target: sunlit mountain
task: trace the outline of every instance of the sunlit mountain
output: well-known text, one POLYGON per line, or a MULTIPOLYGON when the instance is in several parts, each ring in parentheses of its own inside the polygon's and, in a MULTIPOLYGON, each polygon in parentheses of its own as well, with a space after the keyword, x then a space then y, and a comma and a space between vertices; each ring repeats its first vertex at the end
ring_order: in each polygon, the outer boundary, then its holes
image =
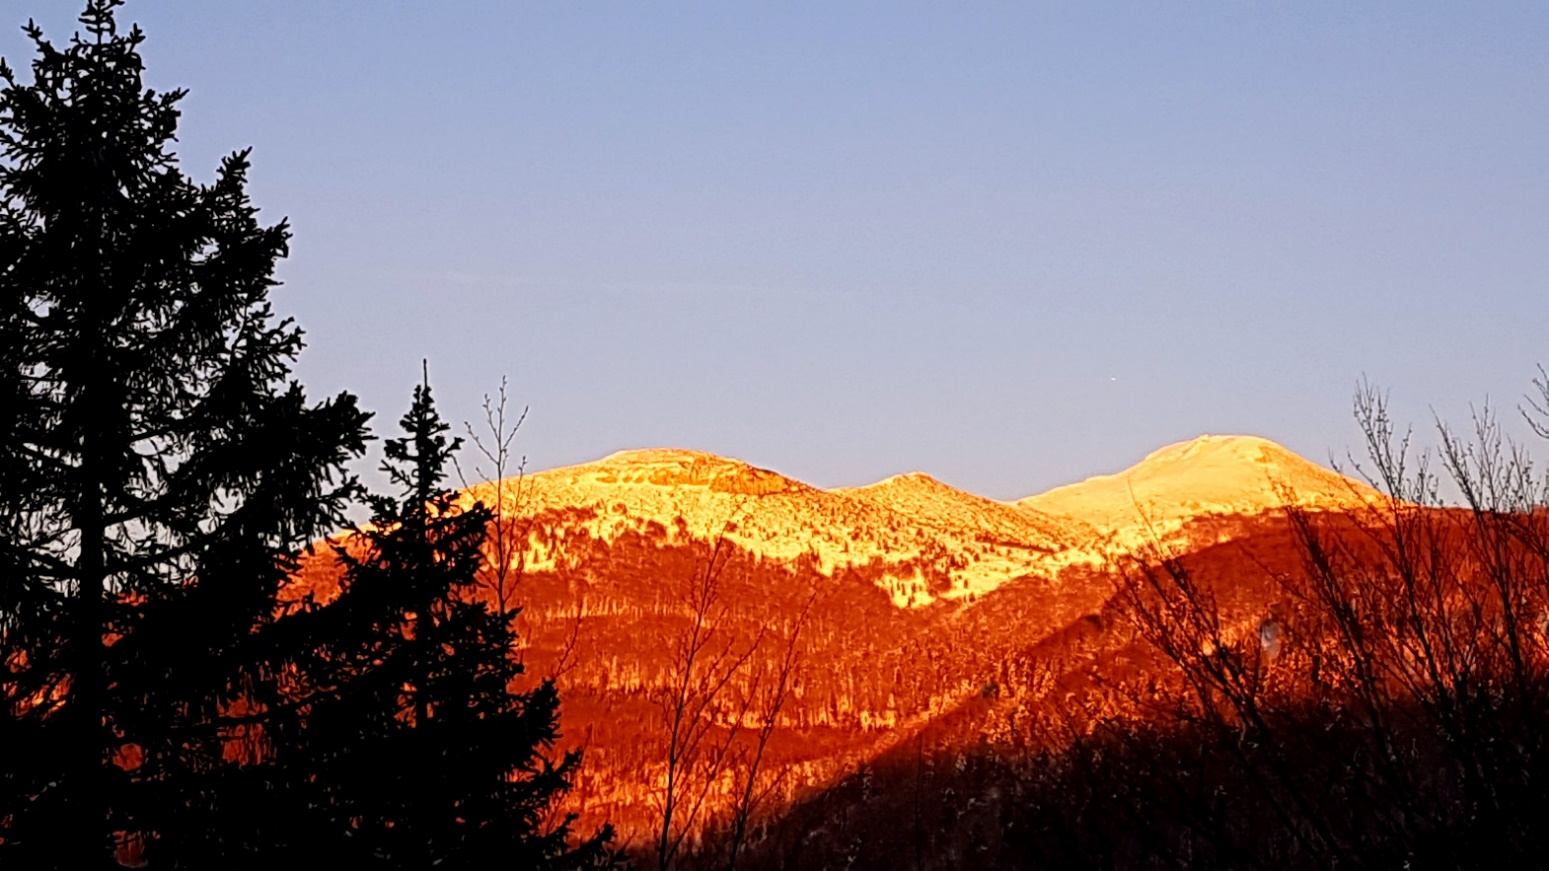
MULTIPOLYGON (((853 789, 857 773, 901 753, 958 747, 1014 747, 1017 723, 1110 669, 1146 667, 1117 654, 1128 642, 1104 634, 1117 565, 1148 544, 1240 560, 1288 505, 1314 512, 1350 512, 1381 503, 1377 492, 1259 437, 1205 436, 1155 451, 1136 465, 1009 503, 978 497, 914 471, 861 487, 824 490, 737 460, 686 450, 636 450, 468 489, 464 498, 501 506, 529 677, 555 676, 563 699, 565 746, 585 747, 585 770, 569 801, 583 828, 609 820, 642 856, 657 844, 669 772, 675 780, 678 823, 685 848, 730 826, 754 754, 761 838, 776 838, 776 822, 831 790, 853 789), (697 769, 668 771, 674 719, 686 696, 703 726, 697 769), (788 689, 775 716, 770 701, 787 662, 788 689), (698 630, 708 639, 691 662, 684 643, 698 630), (705 762, 704 748, 722 748, 717 765, 705 762), (1065 663, 1055 692, 1050 663, 1065 663), (771 725, 759 753, 760 725, 771 725)), ((1261 588, 1235 598, 1249 627, 1270 600, 1261 588)), ((301 575, 325 596, 331 570, 320 556, 301 575)), ((1278 542, 1268 546, 1271 560, 1290 551, 1278 542)))
POLYGON ((1018 500, 1015 505, 1065 520, 1081 521, 1097 531, 1111 546, 1127 549, 1167 538, 1185 525, 1207 515, 1251 516, 1292 506, 1310 510, 1358 510, 1383 500, 1379 493, 1368 485, 1318 465, 1267 439, 1247 435, 1204 436, 1158 449, 1133 466, 1115 474, 1103 474, 1018 500))

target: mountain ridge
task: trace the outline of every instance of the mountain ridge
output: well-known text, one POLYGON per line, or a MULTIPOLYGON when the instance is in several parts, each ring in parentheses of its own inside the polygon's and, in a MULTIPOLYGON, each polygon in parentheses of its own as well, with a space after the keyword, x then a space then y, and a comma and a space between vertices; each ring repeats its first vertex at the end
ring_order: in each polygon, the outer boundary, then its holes
MULTIPOLYGON (((565 747, 587 746, 587 772, 569 807, 588 825, 611 819, 630 837, 651 837, 670 727, 662 701, 683 690, 682 643, 696 618, 694 590, 714 576, 719 591, 703 625, 714 628, 713 649, 747 665, 726 673, 728 693, 754 700, 800 639, 801 675, 770 739, 771 783, 781 784, 773 806, 792 807, 800 794, 843 779, 931 734, 928 743, 1002 741, 1022 720, 1124 664, 1097 660, 1129 643, 1108 631, 1120 556, 1148 540, 1134 537, 1136 506, 1144 506, 1181 551, 1208 553, 1219 563, 1286 523, 1270 510, 1283 503, 1330 510, 1367 504, 1377 493, 1256 436, 1210 436, 1162 447, 1125 471, 1090 478, 1015 502, 990 499, 950 486, 923 472, 904 473, 859 487, 820 488, 747 462, 702 451, 651 447, 466 488, 461 499, 491 504, 515 536, 512 558, 524 659, 534 678, 554 677, 564 700, 565 747), (1071 682, 1049 684, 1052 668, 1071 682), (1250 515, 1207 519, 1212 512, 1250 515)), ((1225 589, 1244 626, 1258 626, 1270 588, 1250 585, 1225 589)), ((327 601, 337 570, 320 552, 299 589, 327 601)), ((706 806, 724 812, 724 795, 706 806)), ((1250 574, 1232 570, 1233 584, 1250 574)))
MULTIPOLYGON (((642 484, 641 470, 677 468, 683 471, 681 477, 663 476, 649 483, 683 485, 707 484, 711 473, 751 472, 762 477, 788 482, 788 486, 835 494, 862 494, 906 486, 939 488, 986 501, 1022 507, 1069 501, 1069 494, 1094 490, 1102 481, 1153 480, 1168 468, 1204 464, 1219 472, 1223 459, 1235 459, 1240 466, 1258 465, 1273 477, 1276 471, 1287 472, 1286 483, 1316 483, 1326 496, 1342 505, 1363 504, 1376 492, 1367 484, 1316 463, 1265 437, 1245 434, 1205 434, 1154 449, 1133 465, 1112 473, 1102 473, 1015 499, 1001 500, 979 495, 947 483, 920 469, 893 474, 868 484, 823 488, 738 458, 697 449, 663 447, 620 449, 598 459, 525 473, 525 478, 593 473, 601 478, 634 472, 628 482, 642 484), (1357 499, 1342 498, 1353 491, 1357 499)), ((481 488, 495 482, 481 482, 472 486, 481 488)))
POLYGON ((1270 440, 1252 435, 1206 435, 1153 450, 1137 463, 1116 473, 1096 475, 1015 501, 1016 505, 1056 516, 1082 520, 1102 531, 1104 547, 1125 550, 1165 541, 1191 521, 1209 515, 1256 515, 1289 507, 1311 510, 1363 510, 1386 500, 1380 493, 1366 484, 1319 465, 1270 440))
MULTIPOLYGON (((748 462, 703 451, 662 447, 618 451, 598 460, 529 473, 518 479, 474 485, 463 496, 492 503, 498 490, 507 511, 520 514, 590 507, 594 515, 580 524, 604 542, 655 524, 684 539, 726 540, 764 558, 787 561, 811 556, 824 574, 860 567, 876 567, 877 583, 899 608, 925 607, 943 599, 974 599, 1022 576, 1054 578, 1067 566, 1104 564, 1121 553, 1168 540, 1193 520, 1206 515, 1256 515, 1290 506, 1313 510, 1365 508, 1382 498, 1373 488, 1316 464, 1265 438, 1247 435, 1207 435, 1159 448, 1125 470, 1090 477, 1015 501, 994 500, 953 487, 917 470, 858 487, 821 488, 748 462)), ((529 565, 546 565, 542 556, 529 565)))

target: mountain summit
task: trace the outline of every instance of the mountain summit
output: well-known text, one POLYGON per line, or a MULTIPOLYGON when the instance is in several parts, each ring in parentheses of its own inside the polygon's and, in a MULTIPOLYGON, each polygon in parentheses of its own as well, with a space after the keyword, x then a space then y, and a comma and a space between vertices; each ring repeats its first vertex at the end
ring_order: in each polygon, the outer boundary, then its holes
MULTIPOLYGON (((765 560, 784 561, 807 559, 829 578, 842 571, 862 571, 900 608, 923 607, 939 600, 971 599, 1018 577, 1056 572, 1056 561, 1076 543, 1076 524, 959 491, 921 475, 902 476, 868 487, 824 490, 738 460, 695 451, 654 449, 619 452, 594 462, 535 473, 500 487, 509 511, 532 517, 563 515, 562 525, 608 544, 626 536, 654 536, 673 541, 725 541, 765 560)), ((493 503, 496 484, 471 487, 466 496, 493 503)), ((528 555, 527 567, 546 566, 560 554, 548 547, 542 555, 528 555)))
MULTIPOLYGON (((1097 476, 1010 504, 958 490, 918 471, 899 475, 862 487, 822 489, 745 462, 700 451, 669 449, 626 450, 589 463, 535 473, 501 487, 508 511, 530 516, 565 512, 565 525, 605 543, 626 535, 663 535, 672 540, 724 540, 762 558, 780 561, 809 558, 824 575, 863 569, 899 608, 923 607, 940 600, 972 600, 1020 577, 1055 578, 1065 566, 1105 562, 1117 545, 1120 551, 1176 531, 1196 517, 1221 514, 1252 515, 1287 505, 1316 509, 1338 509, 1369 504, 1376 491, 1304 459, 1274 442, 1251 436, 1207 436, 1162 448, 1124 472, 1097 476)), ((494 483, 471 487, 468 496, 493 502, 494 483)), ((529 568, 547 565, 559 552, 546 547, 547 556, 529 555, 529 568)))
POLYGON ((1289 506, 1318 510, 1362 509, 1382 497, 1372 487, 1314 464, 1271 440, 1247 435, 1204 435, 1154 451, 1136 465, 1114 474, 1098 475, 1017 501, 1016 506, 1058 517, 1081 521, 1108 534, 1117 544, 1135 543, 1150 535, 1163 535, 1176 530, 1188 521, 1206 515, 1253 515, 1289 506))
MULTIPOLYGON (((1335 512, 1371 505, 1380 494, 1261 437, 1212 435, 1161 448, 1127 470, 1091 478, 1013 503, 983 498, 914 471, 858 487, 824 489, 736 459, 685 449, 626 450, 597 460, 470 487, 462 498, 501 505, 512 532, 524 657, 532 675, 556 675, 566 704, 563 733, 586 738, 591 790, 580 806, 582 828, 609 819, 636 838, 660 825, 657 789, 640 787, 659 776, 667 725, 659 704, 688 674, 674 658, 695 619, 695 586, 715 577, 715 607, 708 620, 718 657, 750 657, 735 689, 753 699, 783 660, 780 639, 799 636, 808 668, 780 723, 770 755, 795 791, 840 780, 862 759, 878 759, 912 736, 946 744, 960 727, 976 747, 1000 716, 1034 703, 1035 676, 1055 662, 1076 663, 1083 672, 1104 668, 1088 648, 1103 633, 1117 558, 1155 541, 1228 565, 1238 551, 1222 543, 1238 538, 1258 552, 1276 553, 1273 510, 1286 505, 1335 512)), ((325 601, 336 591, 337 568, 320 552, 303 572, 298 591, 325 601)))

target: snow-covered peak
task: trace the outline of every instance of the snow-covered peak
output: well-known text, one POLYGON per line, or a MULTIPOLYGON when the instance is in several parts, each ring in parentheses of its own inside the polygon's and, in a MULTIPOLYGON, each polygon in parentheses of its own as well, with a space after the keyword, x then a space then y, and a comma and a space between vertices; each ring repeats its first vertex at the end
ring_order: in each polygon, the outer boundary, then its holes
POLYGON ((877 493, 905 490, 943 491, 962 492, 943 483, 922 471, 913 471, 888 477, 870 484, 857 487, 837 488, 837 492, 845 492, 858 494, 877 493))
POLYGON ((595 461, 582 465, 594 467, 617 467, 651 465, 690 465, 697 464, 736 465, 749 465, 742 461, 732 458, 724 457, 708 452, 688 449, 670 448, 644 448, 621 450, 595 461))
MULTIPOLYGON (((722 537, 768 560, 815 558, 819 572, 865 567, 899 607, 923 606, 939 599, 974 598, 1022 576, 1056 577, 1064 565, 1102 563, 1114 552, 1181 529, 1192 519, 1210 514, 1254 514, 1286 504, 1333 509, 1369 504, 1376 491, 1305 460, 1273 442, 1252 436, 1205 436, 1157 450, 1123 473, 1101 475, 1014 503, 995 501, 954 488, 922 472, 903 473, 863 487, 821 489, 745 462, 699 451, 660 448, 617 452, 599 460, 473 487, 466 495, 531 517, 547 513, 603 542, 655 528, 670 536, 707 540, 722 537)), ((525 565, 535 570, 563 557, 558 550, 530 553, 525 565)))
POLYGON ((552 483, 567 482, 572 485, 591 485, 604 488, 635 485, 672 488, 708 488, 716 491, 751 496, 764 495, 807 486, 772 471, 755 467, 743 461, 706 452, 681 449, 653 448, 620 451, 593 462, 534 473, 534 483, 552 483))
MULTIPOLYGON (((649 449, 618 452, 593 462, 532 473, 520 479, 476 485, 464 496, 529 516, 558 513, 562 522, 605 542, 659 528, 668 535, 703 540, 722 538, 762 557, 775 560, 814 559, 819 571, 830 574, 848 568, 864 568, 899 607, 922 607, 940 599, 973 598, 1017 577, 1033 574, 1051 575, 1058 570, 1057 558, 1073 540, 1066 523, 957 490, 919 473, 899 476, 869 487, 823 490, 745 462, 698 451, 649 449)), ((524 565, 537 570, 562 556, 550 547, 528 555, 524 565)))
POLYGON ((1273 441, 1250 435, 1205 435, 1153 451, 1137 464, 1118 473, 1096 476, 1018 501, 1016 505, 1055 515, 1080 519, 1100 529, 1125 534, 1148 526, 1151 532, 1167 532, 1196 517, 1209 514, 1255 514, 1287 506, 1330 509, 1363 507, 1380 497, 1370 487, 1310 462, 1273 441))
POLYGON ((1188 461, 1199 462, 1210 462, 1308 465, 1307 461, 1274 441, 1257 436, 1236 434, 1221 435, 1203 434, 1196 438, 1162 447, 1150 453, 1135 469, 1160 467, 1164 465, 1188 461))

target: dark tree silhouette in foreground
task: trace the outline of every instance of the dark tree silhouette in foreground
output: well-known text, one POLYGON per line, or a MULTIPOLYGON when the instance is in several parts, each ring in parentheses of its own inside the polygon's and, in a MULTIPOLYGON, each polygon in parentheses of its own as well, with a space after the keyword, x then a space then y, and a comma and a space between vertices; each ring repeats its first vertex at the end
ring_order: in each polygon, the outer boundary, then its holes
POLYGON ((81 34, 61 49, 28 24, 36 52, 29 84, 0 64, 0 395, 9 414, 0 447, 0 867, 80 869, 113 865, 114 853, 159 867, 267 867, 289 852, 350 857, 377 866, 419 867, 435 861, 575 866, 600 856, 600 838, 567 852, 564 829, 539 833, 535 815, 563 786, 573 758, 550 767, 537 753, 553 736, 553 687, 511 696, 510 625, 456 596, 477 560, 482 508, 459 513, 436 491, 445 449, 426 391, 388 454, 406 491, 400 501, 376 501, 381 519, 349 566, 347 593, 336 607, 295 599, 289 583, 302 549, 339 527, 361 489, 344 465, 365 450, 367 417, 349 394, 311 404, 289 372, 302 343, 298 327, 273 315, 268 296, 290 235, 285 223, 262 226, 246 194, 247 152, 224 159, 212 185, 195 184, 180 172, 172 148, 182 91, 158 94, 142 87, 141 31, 119 32, 115 0, 88 0, 81 34))
POLYGON ((539 830, 548 809, 564 791, 580 757, 571 752, 555 765, 542 755, 557 737, 558 699, 551 679, 524 693, 511 690, 523 671, 515 658, 515 612, 476 599, 492 513, 485 505, 460 506, 456 494, 442 488, 448 462, 461 440, 449 440, 426 383, 415 389, 413 406, 401 421, 404 437, 387 441, 384 471, 401 490, 397 498, 375 497, 373 522, 338 553, 346 569, 337 598, 286 620, 307 640, 311 655, 301 663, 299 695, 310 698, 296 724, 302 731, 276 740, 276 762, 298 779, 285 793, 306 796, 304 819, 276 831, 315 860, 324 856, 353 865, 376 862, 392 867, 591 867, 606 863, 607 828, 573 850, 567 844, 569 819, 550 831, 539 830))
POLYGON ((114 832, 173 833, 191 809, 213 807, 226 738, 224 720, 238 700, 262 707, 265 640, 275 594, 291 566, 283 557, 337 524, 354 487, 342 465, 364 449, 366 416, 348 394, 314 405, 287 375, 302 342, 298 328, 273 316, 268 300, 275 263, 288 249, 286 224, 260 225, 246 194, 247 152, 225 158, 212 185, 197 185, 181 173, 171 150, 182 91, 159 94, 141 87, 140 30, 118 31, 112 0, 91 0, 80 19, 86 31, 61 49, 27 26, 37 51, 29 84, 0 69, 0 292, 8 419, 1 448, 3 594, 5 741, 0 837, 16 863, 84 868, 105 862, 114 832))

